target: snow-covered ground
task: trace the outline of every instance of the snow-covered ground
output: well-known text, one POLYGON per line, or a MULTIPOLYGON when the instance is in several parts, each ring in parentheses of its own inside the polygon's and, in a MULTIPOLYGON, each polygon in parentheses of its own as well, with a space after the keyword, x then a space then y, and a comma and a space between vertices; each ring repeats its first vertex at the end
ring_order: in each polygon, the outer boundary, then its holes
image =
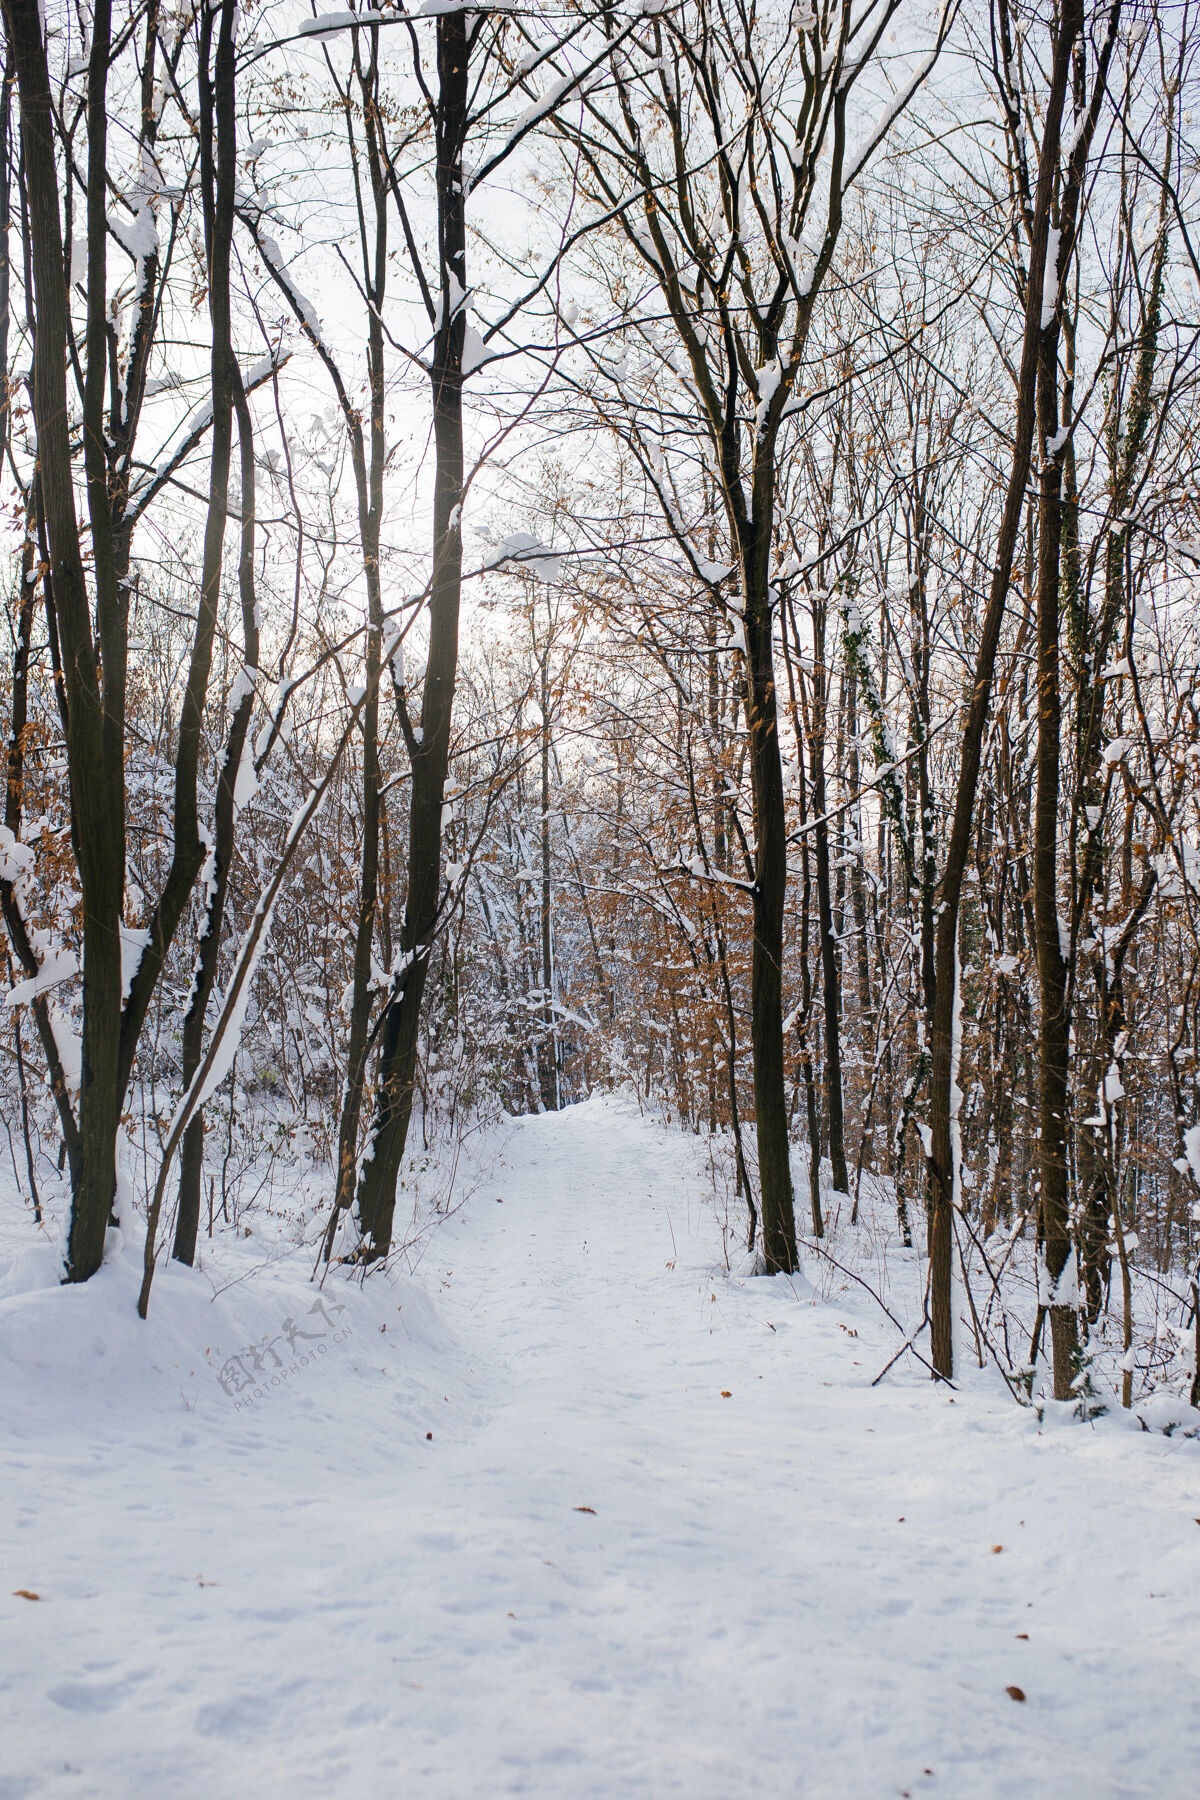
POLYGON ((0 1797, 216 1800, 380 1796, 422 1800, 810 1797, 814 1800, 1192 1798, 1200 1779, 1200 1442, 1142 1432, 1129 1418, 1041 1425, 986 1374, 948 1396, 909 1357, 872 1389, 897 1335, 861 1288, 728 1276, 698 1146, 618 1101, 599 1101, 513 1126, 477 1164, 473 1197, 430 1238, 416 1274, 307 1285, 308 1257, 266 1259, 261 1239, 224 1244, 200 1273, 160 1268, 148 1325, 134 1317, 138 1255, 121 1256, 84 1290, 58 1288, 48 1249, 21 1258, 0 1290, 3 1591, 0 1595, 0 1797))

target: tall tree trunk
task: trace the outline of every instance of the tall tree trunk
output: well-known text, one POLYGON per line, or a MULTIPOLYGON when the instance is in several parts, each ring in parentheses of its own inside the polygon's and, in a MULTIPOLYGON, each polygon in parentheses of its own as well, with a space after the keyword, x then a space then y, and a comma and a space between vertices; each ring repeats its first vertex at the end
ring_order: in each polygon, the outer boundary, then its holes
POLYGON ((543 1010, 543 1034, 540 1059, 541 1100, 545 1111, 557 1111, 560 1103, 554 981, 550 809, 551 785, 550 775, 551 747, 549 662, 550 646, 548 641, 539 662, 540 748, 540 867, 541 887, 539 916, 543 1010))
MULTIPOLYGON (((29 721, 29 677, 38 600, 37 526, 40 507, 40 478, 35 468, 25 495, 25 530, 21 556, 16 630, 11 667, 11 724, 5 770, 4 823, 14 840, 20 840, 24 809, 26 734, 29 721)), ((14 147, 12 107, 14 75, 11 46, 7 46, 0 101, 0 368, 8 370, 11 315, 11 248, 14 147)), ((78 1179, 79 1131, 46 995, 36 994, 31 1005, 57 1112, 72 1183, 78 1179)), ((37 976, 40 966, 22 906, 18 883, 0 877, 0 907, 13 949, 27 978, 37 976)), ((7 454, 11 432, 11 400, 7 382, 0 394, 0 455, 7 454)), ((19 1019, 14 1019, 14 1038, 21 1080, 22 1116, 28 1115, 19 1019)), ((30 1160, 30 1181, 35 1180, 30 1160)))
POLYGON ((755 836, 755 869, 751 987, 751 1031, 763 1257, 768 1273, 793 1272, 798 1268, 784 1061, 782 994, 783 930, 787 875, 787 835, 777 713, 773 637, 773 596, 769 580, 774 490, 774 443, 763 454, 756 469, 754 518, 742 556, 745 637, 747 654, 747 704, 755 836))
MULTIPOLYGON (((212 19, 206 11, 201 28, 199 85, 200 97, 201 165, 212 326, 211 389, 213 412, 209 493, 201 581, 201 612, 216 619, 219 604, 231 467, 234 396, 242 387, 232 352, 229 281, 233 231, 236 140, 234 49, 232 27, 218 32, 215 64, 210 70, 212 19)), ((249 681, 238 683, 226 752, 219 775, 212 848, 212 867, 194 975, 182 1033, 182 1073, 185 1092, 201 1063, 206 1009, 214 987, 233 848, 236 786, 253 704, 253 687, 249 681)), ((194 1261, 201 1200, 204 1131, 203 1110, 196 1108, 183 1139, 173 1255, 189 1265, 194 1261)), ((240 566, 247 666, 257 666, 257 634, 253 597, 254 469, 249 409, 240 395, 242 545, 240 566)), ((198 735, 202 694, 187 694, 193 717, 180 725, 198 735)))
POLYGON ((67 1281, 86 1281, 100 1265, 113 1198, 120 1097, 118 1070, 122 1001, 121 918, 124 883, 123 720, 106 709, 122 672, 125 598, 117 593, 111 541, 102 414, 105 367, 106 97, 110 26, 110 0, 97 0, 89 71, 87 249, 89 291, 84 429, 99 623, 95 638, 76 510, 66 379, 68 314, 54 142, 54 116, 38 0, 3 0, 20 101, 36 315, 32 386, 41 496, 50 562, 49 576, 63 662, 73 834, 84 908, 83 1019, 77 1174, 73 1189, 65 1269, 67 1281))
POLYGON ((1060 680, 1059 612, 1062 480, 1061 452, 1048 448, 1058 432, 1058 330, 1053 320, 1041 334, 1038 380, 1038 423, 1043 452, 1038 504, 1037 639, 1038 694, 1037 779, 1032 855, 1039 999, 1038 1042, 1039 1082, 1039 1162, 1041 1223, 1047 1290, 1040 1298, 1049 1307, 1055 1399, 1069 1400, 1078 1362, 1076 1291, 1077 1280, 1070 1222, 1067 1145, 1068 1066, 1069 1062, 1068 966, 1061 942, 1058 897, 1058 816, 1062 702, 1060 680))
MULTIPOLYGON (((251 671, 258 669, 259 637, 255 599, 254 563, 256 495, 252 421, 238 370, 232 371, 240 450, 241 534, 239 569, 245 672, 235 687, 232 714, 218 778, 209 882, 193 981, 182 1032, 182 1077, 185 1092, 200 1065, 207 1009, 215 984, 234 848, 239 776, 246 750, 254 702, 251 671)), ((205 1124, 203 1108, 198 1107, 186 1130, 180 1151, 180 1173, 173 1252, 175 1259, 190 1265, 194 1263, 201 1207, 205 1124)), ((231 105, 228 126, 234 125, 231 105)))
POLYGON ((845 1154, 843 1088, 841 1062, 841 1000, 838 946, 833 920, 825 760, 829 677, 825 661, 826 605, 823 599, 813 605, 814 665, 810 759, 814 817, 814 853, 825 1031, 825 1065, 826 1116, 833 1188, 840 1193, 848 1192, 848 1173, 845 1154))
POLYGON ((467 14, 444 13, 437 21, 438 92, 435 133, 441 307, 431 365, 435 475, 429 651, 423 686, 420 731, 408 733, 412 773, 405 915, 399 943, 399 959, 382 1024, 379 1075, 370 1146, 358 1179, 357 1206, 366 1259, 384 1256, 390 1250, 397 1181, 412 1113, 422 1002, 439 910, 442 819, 456 678, 462 559, 461 518, 463 471, 462 367, 467 289, 463 152, 468 113, 468 59, 467 14))
POLYGON ((799 760, 800 906, 799 959, 802 1003, 795 1021, 799 1039, 799 1060, 805 1096, 805 1115, 808 1145, 808 1180, 810 1212, 814 1237, 825 1236, 820 1181, 821 1135, 813 1043, 813 1007, 814 995, 811 947, 812 879, 807 790, 804 766, 804 746, 810 739, 809 722, 811 718, 804 696, 804 676, 797 669, 790 647, 800 647, 794 602, 790 594, 785 602, 783 648, 787 677, 792 730, 799 760))
POLYGON ((1030 258, 1011 467, 963 732, 957 787, 942 879, 935 942, 935 986, 930 1049, 930 1143, 927 1160, 930 1230, 931 1359, 935 1376, 951 1378, 954 1366, 952 1284, 954 1176, 952 1109, 954 1018, 957 986, 961 895, 972 840, 974 811, 996 659, 1023 510, 1034 437, 1038 358, 1051 202, 1058 170, 1061 122, 1075 44, 1081 28, 1080 8, 1073 0, 1056 34, 1039 161, 1036 195, 1030 234, 1030 258))
MULTIPOLYGON (((362 841, 359 891, 352 973, 350 1025, 339 1130, 335 1198, 322 1250, 326 1260, 331 1255, 339 1221, 353 1204, 360 1128, 370 1048, 373 949, 379 914, 381 832, 386 828, 381 803, 379 682, 382 672, 384 622, 380 553, 387 446, 384 425, 385 389, 385 348, 383 310, 388 262, 387 181, 378 92, 378 32, 372 32, 368 64, 359 71, 374 229, 372 238, 359 184, 359 220, 364 262, 363 278, 368 297, 367 353, 370 400, 369 453, 361 419, 339 379, 337 389, 349 438, 358 501, 359 531, 368 601, 366 636, 367 693, 362 720, 362 841)), ((403 707, 404 682, 393 664, 399 706, 403 707)), ((354 54, 361 56, 361 38, 354 54)))
MULTIPOLYGON (((1068 600, 1076 600, 1068 618, 1079 672, 1076 717, 1076 799, 1072 836, 1076 874, 1076 938, 1096 936, 1090 923, 1104 877, 1104 801, 1108 770, 1104 760, 1105 666, 1127 618, 1130 582, 1131 528, 1126 521, 1109 530, 1104 543, 1102 597, 1097 618, 1091 618, 1078 581, 1069 585, 1068 600)), ((1154 407, 1154 378, 1158 357, 1168 240, 1167 224, 1174 141, 1172 115, 1168 110, 1161 178, 1158 233, 1145 295, 1133 381, 1123 410, 1118 389, 1113 393, 1105 435, 1110 474, 1110 506, 1113 517, 1122 522, 1141 471, 1154 407)), ((1088 1322, 1095 1323, 1101 1311, 1110 1268, 1108 1220, 1119 1208, 1109 1175, 1112 1155, 1088 1131, 1079 1145, 1081 1206, 1080 1245, 1088 1322)), ((1090 952, 1097 1004, 1090 1084, 1100 1098, 1117 1031, 1110 1008, 1110 958, 1102 944, 1090 952)), ((1072 495, 1068 516, 1076 536, 1076 510, 1072 495)))

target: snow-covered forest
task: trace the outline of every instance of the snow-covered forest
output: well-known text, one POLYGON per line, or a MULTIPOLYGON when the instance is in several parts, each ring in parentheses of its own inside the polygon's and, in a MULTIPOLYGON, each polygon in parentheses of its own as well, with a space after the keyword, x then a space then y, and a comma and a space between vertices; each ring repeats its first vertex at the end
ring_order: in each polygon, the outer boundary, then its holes
POLYGON ((0 307, 4 534, 0 1307, 5 1642, 14 1761, 0 1794, 558 1796, 1191 1795, 1200 1760, 1190 1579, 1200 1574, 1200 108, 1200 26, 1192 0, 392 0, 325 14, 297 0, 2 0, 0 307))

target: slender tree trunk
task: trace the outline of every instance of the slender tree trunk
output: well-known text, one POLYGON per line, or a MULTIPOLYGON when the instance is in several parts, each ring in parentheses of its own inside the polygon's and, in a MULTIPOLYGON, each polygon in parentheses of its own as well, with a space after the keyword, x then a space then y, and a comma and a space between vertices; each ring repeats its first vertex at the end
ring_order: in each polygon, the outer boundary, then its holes
MULTIPOLYGON (((384 478, 388 454, 384 426, 385 388, 385 344, 382 317, 387 271, 388 243, 387 191, 378 94, 378 34, 373 32, 369 63, 358 79, 363 108, 374 229, 373 242, 369 241, 365 206, 360 198, 360 232, 364 247, 363 279, 369 295, 367 345, 370 400, 369 457, 360 418, 339 381, 338 391, 349 436, 358 500, 360 540, 367 591, 366 670, 368 689, 362 721, 362 841, 359 896, 353 963, 350 1026, 339 1131, 335 1198, 322 1250, 326 1259, 331 1255, 339 1221, 354 1200, 359 1137, 369 1055, 373 952, 379 908, 381 832, 386 828, 381 804, 379 683, 382 672, 384 618, 380 560, 384 478)), ((396 676, 399 704, 403 705, 403 680, 396 676)))
POLYGON ((841 1062, 841 996, 838 946, 833 919, 825 765, 826 724, 829 676, 825 663, 825 601, 814 604, 814 663, 810 757, 814 819, 814 854, 825 1032, 825 1064, 826 1116, 833 1188, 840 1193, 848 1192, 848 1173, 845 1154, 843 1088, 841 1062))
POLYGON ((462 562, 461 517, 463 478, 462 360, 467 289, 463 151, 468 112, 467 14, 444 13, 437 21, 438 100, 436 121, 437 197, 442 302, 431 367, 435 477, 429 650, 423 688, 420 733, 409 734, 412 774, 405 916, 399 944, 400 966, 394 976, 382 1026, 378 1087, 369 1149, 358 1180, 357 1205, 367 1259, 385 1256, 390 1248, 397 1182, 412 1113, 422 1002, 439 909, 442 819, 456 676, 462 562))
POLYGON ((961 893, 972 841, 974 810, 996 658, 1023 511, 1034 436, 1038 356, 1051 201, 1058 169, 1060 130, 1074 47, 1081 25, 1078 6, 1072 5, 1059 26, 1047 99, 1031 234, 1023 345, 1017 385, 1017 406, 1011 468, 964 726, 957 787, 943 873, 935 941, 935 986, 930 1049, 930 1147, 927 1159, 930 1224, 931 1361, 936 1376, 951 1378, 954 1367, 952 1285, 954 1170, 951 1102, 955 997, 957 988, 961 893))
POLYGON ((541 1050, 541 1096, 544 1111, 557 1111, 560 1103, 554 983, 550 808, 551 790, 550 770, 551 752, 549 661, 550 647, 547 642, 539 666, 540 742, 540 859, 541 889, 539 917, 543 1003, 543 1036, 541 1050))
MULTIPOLYGON (((1059 621, 1062 453, 1044 450, 1039 488, 1037 602, 1038 690, 1037 783, 1033 838, 1033 870, 1039 998, 1038 1043, 1039 1075, 1039 1161, 1041 1221, 1053 1355, 1054 1394, 1057 1400, 1070 1399, 1078 1362, 1076 1282, 1068 1184, 1067 1127, 1069 1042, 1067 962, 1062 945, 1058 896, 1058 821, 1061 712, 1059 621)), ((1058 330, 1052 322, 1041 334, 1038 386, 1039 435, 1045 447, 1058 431, 1058 330)))
MULTIPOLYGON (((870 1043, 873 1006, 866 897, 864 889, 862 818, 861 805, 855 804, 846 814, 853 833, 853 861, 847 873, 856 942, 856 968, 858 985, 859 1035, 864 1047, 870 1043)), ((848 776, 851 793, 858 794, 861 784, 861 771, 858 745, 857 672, 852 666, 848 676, 848 731, 849 737, 848 776)))
POLYGON ((88 110, 88 378, 84 422, 96 585, 100 618, 100 668, 80 544, 66 386, 67 303, 54 142, 54 117, 38 0, 3 0, 20 100, 36 322, 33 367, 33 407, 37 430, 40 490, 50 564, 48 576, 62 655, 74 842, 78 863, 84 915, 83 1016, 78 1152, 65 1267, 66 1280, 86 1281, 100 1265, 113 1198, 120 1095, 118 1072, 122 995, 120 924, 124 883, 123 718, 105 713, 119 678, 124 600, 115 593, 101 417, 105 366, 106 94, 110 17, 109 0, 99 0, 94 10, 88 110), (121 794, 112 795, 114 760, 121 794))
POLYGON ((759 472, 756 497, 757 524, 742 559, 745 631, 747 651, 747 704, 755 830, 755 870, 751 988, 751 1034, 759 1166, 762 1251, 768 1273, 793 1272, 798 1268, 784 1061, 782 994, 783 930, 787 874, 787 836, 775 686, 772 601, 769 579, 771 503, 763 489, 773 493, 773 469, 759 472))
MULTIPOLYGON (((233 856, 238 799, 237 790, 253 711, 254 693, 249 672, 258 669, 259 647, 254 578, 255 512, 256 501, 252 423, 239 372, 234 369, 234 402, 239 428, 241 502, 241 542, 239 570, 246 674, 236 688, 226 745, 220 768, 215 807, 211 870, 193 982, 182 1033, 182 1073, 185 1092, 201 1062, 206 1013, 215 983, 233 856)), ((203 1107, 197 1109, 186 1130, 180 1151, 180 1174, 173 1252, 174 1258, 189 1265, 194 1263, 201 1207, 205 1124, 203 1107)))

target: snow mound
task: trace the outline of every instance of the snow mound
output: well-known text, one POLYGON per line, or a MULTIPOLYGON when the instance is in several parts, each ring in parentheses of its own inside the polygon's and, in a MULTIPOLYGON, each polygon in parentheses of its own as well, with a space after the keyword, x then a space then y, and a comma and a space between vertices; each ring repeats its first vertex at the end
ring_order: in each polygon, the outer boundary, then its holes
POLYGON ((159 1263, 146 1322, 136 1314, 142 1255, 113 1231, 103 1269, 84 1286, 61 1285, 57 1252, 49 1243, 21 1251, 0 1275, 0 1385, 9 1397, 8 1426, 20 1438, 116 1441, 135 1425, 139 1433, 183 1419, 218 1440, 251 1415, 291 1433, 303 1414, 306 1435, 335 1429, 370 1450, 369 1418, 386 1405, 388 1436, 407 1425, 413 1442, 423 1441, 434 1392, 440 1421, 446 1414, 448 1385, 463 1386, 463 1354, 421 1281, 381 1270, 363 1281, 335 1268, 320 1287, 311 1279, 312 1249, 272 1249, 259 1242, 226 1242, 208 1265, 194 1270, 165 1258, 159 1263))
POLYGON ((1192 1438, 1200 1435, 1200 1410, 1186 1402, 1179 1396, 1167 1391, 1157 1391, 1139 1402, 1136 1408, 1136 1416, 1145 1430, 1171 1436, 1175 1434, 1192 1438))

